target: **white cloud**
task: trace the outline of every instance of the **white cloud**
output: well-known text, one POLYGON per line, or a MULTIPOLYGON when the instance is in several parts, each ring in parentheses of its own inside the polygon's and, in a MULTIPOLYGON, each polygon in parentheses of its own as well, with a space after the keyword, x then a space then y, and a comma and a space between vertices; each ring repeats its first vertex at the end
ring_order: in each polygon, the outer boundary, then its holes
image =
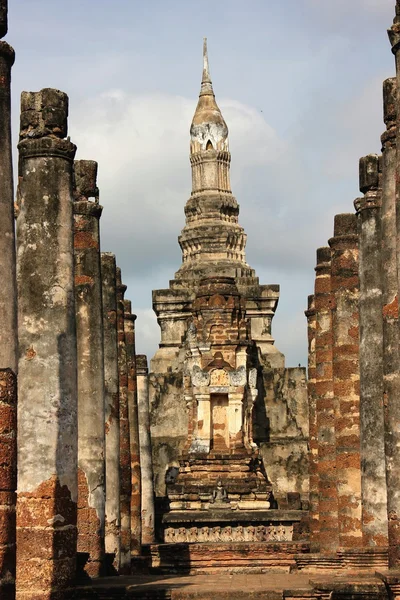
POLYGON ((306 3, 316 10, 320 11, 333 17, 340 17, 343 15, 352 15, 356 13, 360 14, 360 18, 366 10, 371 13, 377 14, 387 15, 389 10, 392 9, 394 15, 394 0, 336 0, 332 2, 325 0, 306 0, 306 3))

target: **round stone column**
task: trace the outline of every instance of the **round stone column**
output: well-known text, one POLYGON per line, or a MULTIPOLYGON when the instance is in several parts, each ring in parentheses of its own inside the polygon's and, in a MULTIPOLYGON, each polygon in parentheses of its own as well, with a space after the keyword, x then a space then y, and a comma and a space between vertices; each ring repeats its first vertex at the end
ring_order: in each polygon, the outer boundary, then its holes
POLYGON ((331 267, 331 249, 327 247, 317 249, 317 258, 315 288, 316 333, 315 340, 316 377, 315 384, 316 406, 316 421, 318 445, 318 482, 319 488, 318 521, 318 534, 313 542, 314 549, 324 554, 333 554, 338 550, 339 542, 338 503, 336 468, 336 447, 335 426, 336 404, 333 388, 333 345, 332 312, 331 267))
POLYGON ((131 531, 130 527, 131 519, 130 511, 131 495, 131 470, 130 447, 129 415, 128 404, 128 382, 127 355, 125 339, 124 314, 124 294, 126 290, 126 286, 122 284, 121 277, 121 271, 117 266, 117 315, 118 349, 119 391, 119 410, 120 432, 120 502, 121 524, 121 560, 120 573, 130 573, 131 567, 131 553, 130 549, 131 541, 131 531))
MULTIPOLYGON (((17 365, 18 361, 17 340, 17 302, 14 215, 14 196, 12 162, 11 117, 11 70, 15 57, 14 51, 5 41, 0 41, 0 182, 0 282, 0 442, 2 467, 0 473, 0 515, 1 521, 0 544, 0 595, 6 600, 13 599, 15 591, 15 512, 17 477, 17 447, 16 443, 17 427, 17 365)), ((7 34, 7 2, 3 0, 0 4, 0 38, 7 34)))
POLYGON ((333 388, 336 404, 335 427, 336 449, 336 469, 339 521, 339 545, 342 549, 359 548, 362 544, 361 509, 361 475, 360 452, 360 402, 359 387, 360 383, 359 364, 359 279, 358 274, 359 260, 357 218, 355 213, 335 215, 334 224, 334 236, 329 240, 332 256, 331 285, 332 293, 333 365, 333 388))
POLYGON ((131 476, 131 556, 138 556, 141 552, 141 479, 140 454, 139 429, 138 414, 137 391, 136 360, 135 341, 135 325, 136 315, 131 313, 131 301, 125 300, 124 305, 125 309, 124 314, 125 340, 127 358, 128 380, 128 403, 130 438, 131 476))
POLYGON ((309 466, 310 488, 310 527, 311 549, 313 550, 316 544, 316 537, 318 536, 319 522, 319 488, 318 465, 318 436, 317 425, 316 402, 316 354, 315 350, 316 340, 316 316, 314 295, 308 296, 308 308, 305 312, 307 319, 308 347, 308 387, 309 409, 309 466))
POLYGON ((77 373, 73 249, 73 164, 76 148, 68 139, 63 139, 67 134, 68 97, 58 90, 44 89, 39 93, 22 93, 18 200, 17 239, 18 326, 19 339, 18 416, 17 581, 17 600, 69 598, 75 577, 76 562, 77 454, 77 373))
POLYGON ((139 433, 141 465, 141 477, 142 497, 141 506, 142 528, 142 544, 149 544, 154 543, 155 539, 155 515, 154 496, 153 477, 152 454, 150 431, 149 396, 148 375, 147 357, 144 355, 137 355, 136 360, 139 421, 139 433))
POLYGON ((400 373, 398 299, 398 277, 397 250, 399 242, 396 230, 396 173, 397 161, 396 138, 397 103, 397 89, 396 78, 385 80, 383 87, 384 109, 384 119, 388 130, 382 135, 382 197, 381 216, 382 262, 384 266, 382 270, 383 334, 383 401, 384 405, 386 470, 389 549, 389 567, 400 567, 400 432, 399 428, 400 418, 400 373))
POLYGON ((99 221, 103 208, 98 204, 97 173, 97 162, 79 160, 74 163, 75 178, 74 203, 74 239, 75 295, 77 338, 78 378, 78 510, 77 518, 78 532, 78 552, 82 554, 85 572, 91 577, 98 577, 102 571, 104 559, 105 497, 104 367, 102 307, 102 291, 100 265, 100 240, 99 221))
POLYGON ((108 556, 113 563, 114 569, 118 572, 120 568, 120 548, 121 544, 120 535, 120 444, 119 409, 118 343, 117 320, 116 265, 115 255, 102 252, 101 258, 104 352, 105 400, 105 435, 106 469, 105 549, 108 556))
POLYGON ((384 438, 383 387, 383 330, 382 307, 382 275, 380 218, 381 194, 379 176, 379 156, 370 154, 360 160, 360 190, 366 195, 354 201, 360 224, 360 300, 359 304, 360 320, 360 436, 362 483, 362 513, 363 541, 365 546, 381 547, 388 545, 387 518, 387 499, 384 438))

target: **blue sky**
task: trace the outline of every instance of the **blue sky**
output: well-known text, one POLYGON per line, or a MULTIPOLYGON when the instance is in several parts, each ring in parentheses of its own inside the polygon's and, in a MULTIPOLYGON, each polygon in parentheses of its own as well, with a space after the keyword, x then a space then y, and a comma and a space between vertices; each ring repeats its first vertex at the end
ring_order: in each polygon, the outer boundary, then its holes
POLYGON ((272 330, 278 348, 286 354, 288 366, 306 363, 306 324, 303 312, 313 288, 315 250, 332 236, 334 214, 353 211, 353 201, 358 195, 358 158, 365 154, 380 151, 380 135, 383 131, 381 81, 394 74, 394 62, 386 32, 394 16, 395 0, 201 0, 9 0, 9 33, 6 39, 15 48, 17 56, 13 72, 13 131, 17 139, 20 92, 54 86, 68 93, 70 100, 69 134, 78 147, 78 158, 98 160, 102 206, 102 250, 115 252, 136 314, 138 352, 153 355, 160 337, 151 307, 151 289, 167 287, 181 261, 177 237, 184 224, 183 208, 190 192, 189 129, 199 90, 202 64, 202 37, 208 36, 211 74, 217 99, 230 129, 232 187, 241 207, 240 221, 248 234, 247 259, 264 283, 280 283, 281 297, 272 330))

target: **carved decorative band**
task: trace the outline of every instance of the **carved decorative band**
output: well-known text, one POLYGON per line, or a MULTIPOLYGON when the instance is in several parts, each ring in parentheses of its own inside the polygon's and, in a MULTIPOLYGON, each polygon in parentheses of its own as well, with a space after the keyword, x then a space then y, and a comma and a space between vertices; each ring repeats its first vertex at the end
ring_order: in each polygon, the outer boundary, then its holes
POLYGON ((381 199, 381 195, 376 194, 372 196, 366 196, 362 198, 359 198, 354 201, 354 205, 357 213, 360 213, 366 210, 380 208, 382 203, 381 199))
POLYGON ((71 162, 74 160, 75 154, 77 149, 75 145, 67 139, 62 139, 48 136, 35 139, 23 139, 18 145, 18 149, 20 153, 20 157, 25 159, 39 157, 53 157, 62 158, 71 162))
POLYGON ((253 542, 292 541, 293 537, 293 525, 285 525, 277 523, 272 525, 227 526, 223 527, 218 526, 188 527, 169 527, 165 529, 164 536, 165 543, 186 543, 213 542, 253 542))

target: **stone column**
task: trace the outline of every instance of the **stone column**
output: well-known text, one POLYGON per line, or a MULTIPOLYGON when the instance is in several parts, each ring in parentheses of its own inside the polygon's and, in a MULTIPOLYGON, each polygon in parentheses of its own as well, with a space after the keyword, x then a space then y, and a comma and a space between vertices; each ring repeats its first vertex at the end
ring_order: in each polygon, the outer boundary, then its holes
MULTIPOLYGON (((11 70, 15 57, 14 51, 5 41, 0 41, 0 194, 0 322, 0 440, 2 466, 0 474, 0 596, 6 600, 13 598, 15 578, 15 530, 16 472, 17 384, 16 376, 18 359, 17 340, 17 303, 14 216, 14 198, 12 164, 11 119, 11 70)), ((0 38, 7 34, 7 1, 0 1, 0 38)))
POLYGON ((120 432, 120 503, 121 525, 121 560, 120 573, 130 573, 131 563, 131 553, 130 549, 131 539, 130 521, 131 483, 130 435, 129 428, 128 395, 128 383, 127 356, 125 340, 124 323, 124 294, 126 290, 126 286, 121 283, 121 271, 117 266, 117 315, 118 349, 119 389, 119 410, 120 432))
POLYGON ((384 104, 384 119, 388 130, 382 135, 382 203, 381 212, 382 264, 382 291, 383 313, 383 389, 385 424, 385 442, 388 520, 389 550, 389 567, 400 567, 400 471, 398 466, 400 462, 400 404, 398 400, 400 396, 400 372, 399 345, 397 251, 396 230, 396 130, 397 96, 396 78, 385 80, 383 88, 384 104))
POLYGON ((139 556, 141 552, 141 480, 140 453, 138 412, 137 393, 136 359, 135 342, 135 325, 136 315, 131 313, 131 301, 125 300, 124 303, 125 308, 124 315, 125 339, 127 357, 128 379, 128 405, 130 437, 131 479, 131 556, 139 556))
POLYGON ((383 331, 382 308, 382 271, 380 218, 381 196, 379 177, 379 156, 370 155, 360 159, 360 189, 366 196, 355 201, 355 205, 360 223, 360 300, 359 304, 360 320, 360 435, 362 482, 362 520, 364 545, 378 547, 387 546, 388 540, 384 435, 383 390, 383 331))
POLYGON ((116 571, 120 570, 120 473, 119 469, 120 455, 119 400, 118 355, 116 274, 116 263, 115 256, 110 253, 101 253, 102 300, 103 308, 104 369, 105 383, 105 434, 106 468, 105 551, 113 560, 113 564, 116 571))
POLYGON ((150 431, 149 396, 147 356, 143 355, 136 356, 139 425, 140 454, 141 462, 141 484, 142 490, 141 509, 142 531, 142 543, 147 545, 155 542, 155 515, 154 498, 153 477, 152 454, 150 431))
POLYGON ((318 508, 319 520, 319 531, 317 540, 321 554, 335 554, 339 544, 338 502, 336 468, 336 452, 335 417, 337 410, 333 389, 333 356, 332 345, 333 341, 332 324, 331 260, 331 249, 327 247, 317 249, 317 258, 315 288, 316 333, 315 341, 316 365, 316 379, 315 383, 318 449, 319 504, 318 508))
POLYGON ((316 403, 316 354, 315 350, 316 338, 316 316, 314 295, 308 296, 308 308, 305 312, 307 319, 308 347, 308 388, 309 410, 309 462, 310 494, 310 531, 311 551, 318 548, 316 541, 319 531, 319 487, 318 464, 318 441, 316 403))
POLYGON ((70 589, 75 577, 76 553, 77 451, 77 369, 74 288, 73 245, 73 162, 76 149, 67 136, 68 96, 57 90, 45 89, 36 93, 22 92, 21 117, 17 233, 18 330, 19 335, 18 418, 17 583, 18 600, 70 598, 70 589))
POLYGON ((359 316, 358 305, 359 297, 357 216, 353 214, 336 214, 334 224, 334 237, 329 240, 332 256, 331 288, 332 292, 333 366, 333 389, 336 402, 335 434, 336 438, 336 470, 339 518, 339 544, 341 548, 356 548, 362 545, 361 509, 361 483, 360 440, 359 429, 360 425, 359 368, 359 316))
POLYGON ((75 273, 75 297, 77 340, 78 378, 78 509, 77 517, 78 533, 78 552, 88 556, 84 569, 90 577, 98 577, 102 570, 104 557, 105 495, 104 368, 102 308, 102 292, 100 262, 100 242, 99 221, 103 208, 98 204, 97 171, 97 162, 80 160, 74 162, 75 181, 74 200, 74 251, 75 273))

